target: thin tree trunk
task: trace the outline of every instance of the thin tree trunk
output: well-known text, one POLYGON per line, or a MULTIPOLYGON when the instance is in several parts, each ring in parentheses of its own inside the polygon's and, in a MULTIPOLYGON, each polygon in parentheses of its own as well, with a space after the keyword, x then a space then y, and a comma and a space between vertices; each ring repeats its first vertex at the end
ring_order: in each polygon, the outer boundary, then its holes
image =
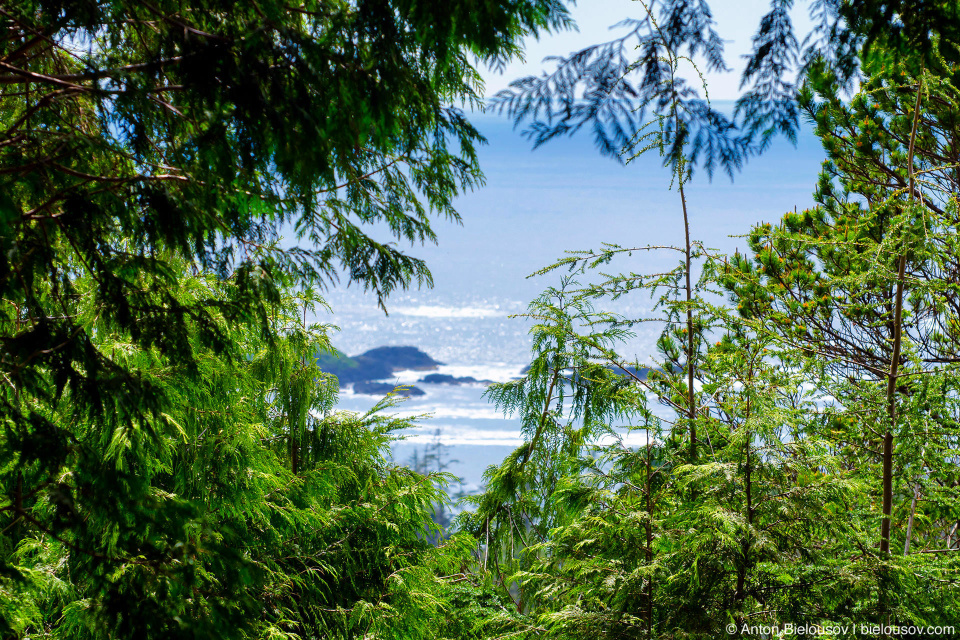
POLYGON ((561 374, 559 370, 554 369, 548 389, 544 406, 537 429, 531 439, 530 444, 519 464, 519 468, 523 469, 529 460, 535 447, 536 447, 540 439, 548 417, 554 391, 561 374))
POLYGON ((882 456, 882 511, 880 551, 883 556, 889 555, 893 489, 892 485, 893 475, 894 441, 893 431, 897 420, 896 391, 902 340, 902 315, 904 280, 906 256, 902 254, 899 259, 894 311, 893 344, 886 396, 887 401, 888 429, 884 436, 882 456))
MULTIPOLYGON (((697 438, 695 418, 696 414, 694 386, 694 332, 692 306, 692 283, 691 278, 692 256, 689 218, 683 183, 683 176, 678 174, 679 189, 682 205, 685 236, 685 290, 687 306, 686 313, 687 319, 687 346, 686 350, 688 387, 688 415, 690 430, 689 454, 691 464, 697 460, 697 438)), ((681 166, 680 172, 684 171, 681 166)))
POLYGON ((893 431, 896 423, 896 384, 901 353, 902 331, 902 310, 905 264, 906 260, 905 255, 901 255, 899 260, 894 312, 893 343, 893 351, 891 357, 890 371, 888 376, 887 395, 888 429, 884 436, 882 458, 882 512, 880 552, 885 556, 889 554, 892 505, 892 486, 894 443, 893 431))
MULTIPOLYGON (((741 542, 742 559, 738 574, 736 593, 735 598, 741 602, 745 597, 745 588, 746 576, 749 566, 749 557, 751 548, 750 541, 750 535, 754 517, 752 501, 752 481, 751 434, 747 425, 750 417, 751 403, 749 391, 747 393, 744 423, 746 430, 745 473, 745 494, 747 505, 748 534, 741 542)), ((753 368, 753 363, 752 358, 747 378, 752 386, 753 368)))
MULTIPOLYGON (((890 547, 893 489, 894 432, 897 418, 897 385, 902 343, 902 315, 906 260, 906 250, 902 247, 898 262, 896 288, 894 303, 893 345, 886 393, 888 420, 888 428, 883 439, 882 466, 882 509, 880 555, 884 560, 889 559, 890 547)), ((922 92, 922 79, 918 79, 917 91, 908 154, 909 201, 912 208, 916 200, 914 165, 914 152, 922 92)), ((879 612, 884 623, 888 622, 887 599, 886 595, 887 583, 887 571, 883 569, 880 575, 879 603, 879 612)))
MULTIPOLYGON (((892 493, 894 445, 893 429, 895 429, 897 414, 896 394, 902 343, 902 315, 906 257, 903 251, 899 257, 894 308, 893 347, 891 357, 886 396, 888 417, 888 429, 884 437, 882 459, 882 511, 880 552, 885 556, 889 554, 892 507, 892 493)), ((914 148, 916 137, 922 91, 922 86, 918 80, 918 86, 908 153, 908 171, 910 200, 911 206, 915 201, 914 148)))
POLYGON ((490 535, 490 520, 489 515, 486 520, 485 526, 486 530, 486 544, 484 552, 484 557, 483 568, 485 572, 487 568, 487 563, 489 555, 490 535))
POLYGON ((912 533, 917 501, 919 496, 919 486, 914 487, 914 492, 911 504, 911 508, 908 520, 906 532, 906 536, 904 548, 904 555, 909 555, 912 533))
MULTIPOLYGON (((650 440, 650 433, 648 428, 647 433, 646 480, 646 508, 647 512, 646 533, 646 560, 649 567, 652 563, 653 556, 652 545, 653 540, 652 529, 652 512, 653 508, 652 497, 652 484, 651 480, 652 466, 652 444, 650 440)), ((648 640, 652 639, 653 623, 653 579, 651 574, 648 581, 646 609, 647 635, 648 640)))

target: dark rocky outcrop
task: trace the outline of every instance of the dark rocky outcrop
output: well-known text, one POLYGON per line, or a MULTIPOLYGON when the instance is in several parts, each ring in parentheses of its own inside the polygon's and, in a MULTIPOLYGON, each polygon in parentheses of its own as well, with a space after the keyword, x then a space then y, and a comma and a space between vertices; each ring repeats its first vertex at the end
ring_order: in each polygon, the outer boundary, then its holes
POLYGON ((457 385, 479 383, 491 385, 492 381, 486 380, 478 380, 471 376, 460 377, 444 374, 430 374, 417 381, 421 383, 457 385))
POLYGON ((353 382, 388 378, 394 371, 388 364, 381 361, 371 361, 363 360, 362 357, 352 358, 341 353, 336 355, 322 354, 318 360, 319 367, 325 372, 336 375, 342 385, 353 382))
POLYGON ((428 371, 433 370, 443 363, 434 360, 427 354, 414 347, 406 346, 387 346, 371 349, 356 358, 386 363, 392 367, 393 371, 406 370, 428 371))
POLYGON ((355 382, 353 388, 354 392, 359 394, 383 396, 396 390, 396 394, 405 397, 424 396, 425 392, 417 387, 413 386, 396 387, 395 385, 389 383, 375 382, 364 382, 355 382))
POLYGON ((436 369, 441 363, 434 360, 427 354, 414 347, 403 346, 399 347, 378 347, 351 358, 340 352, 333 354, 322 354, 317 361, 322 371, 336 375, 341 384, 345 384, 389 378, 395 371, 410 370, 428 371, 436 369))

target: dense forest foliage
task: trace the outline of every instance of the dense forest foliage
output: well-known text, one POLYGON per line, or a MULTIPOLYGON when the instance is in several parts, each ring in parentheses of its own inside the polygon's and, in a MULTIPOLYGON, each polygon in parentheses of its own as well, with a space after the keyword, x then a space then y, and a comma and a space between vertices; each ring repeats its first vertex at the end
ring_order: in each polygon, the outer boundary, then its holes
POLYGON ((723 69, 722 45, 704 1, 641 3, 629 37, 558 60, 556 73, 519 81, 493 102, 528 128, 536 145, 589 126, 602 152, 626 160, 659 151, 678 191, 679 263, 669 273, 610 273, 611 262, 651 248, 612 245, 563 257, 551 267, 560 283, 531 304, 534 353, 524 378, 490 388, 491 401, 521 419, 526 443, 487 473, 487 487, 445 531, 436 522, 451 476, 392 464, 387 447, 410 422, 392 416, 393 396, 362 416, 337 410, 338 381, 318 367, 318 356, 331 350, 326 326, 307 323, 327 287, 351 282, 371 290, 385 308, 392 290, 431 282, 428 266, 370 232, 375 223, 398 241, 433 241, 433 216, 456 220, 454 197, 483 183, 474 147, 483 140, 458 106, 483 103, 478 64, 498 65, 521 53, 523 37, 571 26, 560 0, 467 2, 355 1, 20 0, 0 3, 0 377, 0 635, 4 638, 697 638, 770 636, 763 626, 818 626, 826 637, 938 635, 899 629, 960 624, 960 421, 960 131, 960 10, 953 2, 812 1, 817 29, 808 39, 794 33, 783 0, 761 21, 744 78, 748 90, 731 119, 715 111, 683 73, 688 63, 723 69), (718 255, 694 240, 684 189, 699 168, 733 174, 777 135, 795 136, 801 116, 812 122, 828 156, 815 191, 816 206, 749 229, 749 254, 718 255), (662 329, 655 362, 630 362, 617 348, 643 318, 621 317, 604 306, 624 295, 654 295, 662 329), (624 446, 622 426, 647 434, 645 447, 624 446))

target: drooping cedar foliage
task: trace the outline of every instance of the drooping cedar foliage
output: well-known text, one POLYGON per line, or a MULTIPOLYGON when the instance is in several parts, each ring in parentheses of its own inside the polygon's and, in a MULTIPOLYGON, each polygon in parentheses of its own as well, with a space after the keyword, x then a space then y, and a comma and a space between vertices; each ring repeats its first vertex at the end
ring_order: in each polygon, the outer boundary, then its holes
POLYGON ((503 59, 516 53, 523 34, 565 25, 565 12, 555 0, 458 4, 405 2, 37 1, 0 3, 0 378, 0 482, 2 635, 122 638, 399 635, 425 637, 442 599, 429 587, 436 553, 422 539, 439 496, 435 479, 415 477, 386 463, 383 453, 394 423, 372 416, 351 418, 331 412, 336 388, 313 365, 327 338, 294 320, 305 310, 295 299, 340 278, 373 290, 381 301, 395 288, 431 282, 426 265, 400 251, 390 240, 432 241, 431 215, 456 219, 452 198, 481 181, 474 148, 481 138, 452 104, 478 101, 477 59, 503 59), (369 235, 372 223, 385 225, 387 238, 369 235))
MULTIPOLYGON (((958 24, 954 6, 943 2, 885 29, 877 26, 907 6, 852 3, 831 6, 847 23, 828 33, 835 47, 807 60, 799 93, 789 90, 779 106, 797 111, 776 126, 788 127, 802 111, 814 124, 828 156, 815 195, 818 206, 751 229, 748 254, 718 255, 697 241, 682 189, 697 162, 735 169, 756 142, 763 148, 763 110, 749 113, 739 128, 710 124, 689 88, 676 81, 682 53, 696 53, 689 20, 672 32, 662 13, 651 11, 631 34, 647 44, 635 57, 620 42, 586 50, 560 62, 556 75, 522 81, 502 97, 502 106, 519 120, 534 117, 533 139, 537 143, 591 125, 602 153, 618 153, 626 161, 647 150, 659 150, 678 190, 679 265, 667 273, 618 272, 610 266, 657 247, 614 245, 572 253, 543 271, 567 268, 574 274, 531 305, 535 357, 525 378, 492 388, 492 398, 527 424, 527 442, 488 474, 489 489, 463 523, 486 542, 487 572, 524 614, 498 617, 491 628, 508 628, 516 637, 615 638, 762 636, 761 630, 884 624, 948 636, 960 614, 958 463, 957 254, 956 118, 960 112, 951 34, 958 24), (622 341, 632 328, 650 320, 664 323, 655 355, 638 362, 623 352, 622 341), (700 132, 727 131, 744 152, 726 161, 705 152, 700 132), (653 295, 653 311, 645 317, 625 317, 607 310, 622 295, 653 295), (596 96, 616 94, 646 108, 647 123, 622 103, 617 113, 596 96), (863 68, 857 95, 844 96, 852 61, 863 68), (638 75, 639 87, 630 87, 628 75, 655 65, 658 75, 638 75), (605 69, 616 69, 603 88, 597 79, 605 69), (647 444, 626 446, 628 432, 647 444)), ((773 59, 763 40, 789 33, 774 15, 788 6, 777 2, 744 77, 749 81, 773 59)))
MULTIPOLYGON (((158 2, 0 2, 0 421, 0 631, 7 638, 148 638, 717 637, 730 625, 838 622, 947 623, 957 620, 956 149, 955 7, 952 3, 813 2, 818 31, 805 43, 794 34, 782 1, 762 21, 744 78, 749 88, 732 121, 714 111, 682 73, 686 54, 716 69, 725 65, 707 3, 682 0, 650 4, 625 38, 563 59, 555 75, 522 82, 498 100, 517 119, 535 116, 535 143, 590 125, 605 154, 659 149, 680 190, 686 239, 680 264, 669 273, 606 275, 580 286, 569 280, 533 304, 535 357, 527 376, 492 390, 494 401, 520 415, 528 442, 489 474, 489 489, 443 545, 433 522, 445 476, 404 470, 385 459, 386 446, 408 422, 389 417, 390 399, 365 416, 336 412, 336 381, 320 373, 314 358, 329 346, 324 328, 304 322, 320 288, 344 280, 372 289, 382 302, 396 287, 431 283, 427 266, 369 231, 374 223, 394 241, 431 241, 431 213, 456 220, 453 198, 483 181, 473 148, 482 138, 452 104, 480 100, 476 59, 498 64, 518 52, 520 36, 568 24, 559 0, 484 2, 158 2), (752 232, 751 256, 709 257, 693 237, 682 190, 697 165, 732 173, 778 132, 793 136, 801 109, 815 120, 830 157, 818 190, 819 207, 752 232), (629 362, 616 349, 636 320, 603 311, 605 299, 653 289, 665 326, 654 362, 629 362), (838 99, 861 63, 867 82, 849 105, 838 99), (621 425, 646 434, 646 447, 624 446, 621 425), (733 296, 726 307, 711 292, 733 296)), ((628 250, 611 246, 560 261, 583 277, 628 250)))

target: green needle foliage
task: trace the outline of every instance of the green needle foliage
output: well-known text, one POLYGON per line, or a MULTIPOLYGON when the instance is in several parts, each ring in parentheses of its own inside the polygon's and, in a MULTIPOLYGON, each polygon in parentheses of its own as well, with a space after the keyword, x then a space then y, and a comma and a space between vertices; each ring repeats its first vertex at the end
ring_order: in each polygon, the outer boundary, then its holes
POLYGON ((778 225, 760 223, 749 234, 750 254, 718 255, 691 239, 682 184, 689 175, 682 161, 673 165, 688 235, 677 267, 663 274, 611 273, 610 265, 656 247, 603 246, 599 251, 574 252, 543 271, 568 268, 584 285, 570 281, 533 304, 534 358, 526 378, 492 388, 493 401, 522 417, 528 441, 501 466, 488 471, 489 489, 463 524, 477 533, 490 584, 516 599, 517 611, 499 616, 487 627, 502 637, 613 638, 674 638, 759 637, 758 625, 950 625, 960 618, 957 465, 958 420, 957 321, 957 121, 959 100, 950 56, 912 58, 877 41, 862 59, 868 77, 852 100, 841 100, 842 79, 830 64, 812 64, 799 104, 814 123, 828 155, 811 210, 786 213, 778 225), (637 363, 621 354, 630 329, 651 319, 664 326, 654 357, 637 363), (612 301, 645 292, 654 298, 648 317, 627 317, 604 311, 612 301), (626 446, 622 434, 646 435, 646 444, 626 446))
POLYGON ((324 327, 307 327, 302 318, 318 300, 313 291, 342 279, 374 291, 381 303, 395 288, 432 282, 427 267, 395 244, 433 241, 432 215, 457 221, 452 199, 482 182, 474 149, 483 139, 454 105, 475 104, 481 94, 476 62, 500 62, 518 53, 522 35, 568 26, 566 12, 557 0, 522 0, 487 3, 428 3, 400 0, 285 2, 38 0, 0 4, 0 482, 0 633, 5 637, 116 638, 441 637, 444 628, 471 629, 469 618, 453 615, 449 599, 476 585, 451 586, 469 558, 460 539, 435 549, 430 515, 443 496, 444 476, 415 474, 387 463, 386 446, 407 423, 383 416, 391 401, 360 417, 333 411, 337 384, 317 368, 315 358, 329 348, 324 327))
MULTIPOLYGON (((285 296, 270 311, 278 339, 266 341, 255 326, 218 324, 242 357, 228 359, 201 344, 193 327, 189 335, 198 377, 191 376, 152 349, 141 349, 115 332, 99 331, 95 345, 163 393, 163 411, 138 422, 113 421, 105 425, 91 420, 67 390, 56 406, 23 394, 20 400, 52 423, 73 426, 70 440, 60 445, 56 470, 28 457, 54 454, 25 450, 4 471, 17 481, 3 540, 7 569, 1 592, 8 633, 57 637, 352 637, 374 632, 382 637, 424 637, 437 624, 445 602, 439 578, 463 560, 456 544, 438 550, 425 541, 435 503, 444 501, 440 474, 424 476, 390 465, 385 458, 387 445, 408 422, 382 416, 390 401, 361 416, 332 412, 337 382, 321 373, 314 359, 318 351, 331 349, 321 328, 304 327, 299 319, 309 298, 285 296)), ((172 295, 185 304, 201 296, 226 297, 222 290, 235 285, 208 274, 192 276, 182 271, 172 295)), ((96 288, 91 279, 76 280, 79 313, 88 317, 93 329, 104 327, 93 315, 96 288)))
MULTIPOLYGON (((571 282, 532 305, 536 357, 524 379, 494 387, 490 395, 502 406, 520 413, 530 440, 488 475, 487 494, 476 501, 477 511, 460 522, 476 531, 492 584, 515 598, 517 613, 499 615, 490 625, 524 637, 716 637, 729 624, 820 623, 832 617, 867 568, 859 565, 851 577, 840 553, 856 534, 846 516, 849 506, 863 490, 820 434, 820 401, 804 388, 809 366, 797 352, 774 354, 774 341, 756 332, 729 310, 702 302, 709 278, 698 285, 695 415, 701 446, 693 463, 688 448, 687 373, 683 365, 687 306, 681 264, 675 272, 639 283, 635 273, 605 278, 593 286, 579 287, 571 282), (592 303, 623 294, 623 289, 666 288, 660 301, 670 326, 660 339, 658 360, 643 373, 616 351, 632 320, 593 310, 592 303), (629 433, 644 434, 647 444, 631 448, 623 439, 629 433), (708 347, 707 335, 721 338, 708 347)), ((578 268, 584 276, 599 259, 580 255, 578 268)))
POLYGON ((646 47, 636 65, 614 67, 646 74, 637 89, 622 84, 609 62, 623 63, 623 41, 561 62, 562 80, 518 84, 500 103, 520 119, 566 107, 567 115, 534 131, 537 141, 600 123, 595 133, 607 153, 659 150, 673 173, 684 217, 685 242, 677 266, 661 274, 609 273, 610 267, 638 250, 609 244, 556 262, 572 271, 530 306, 535 356, 525 377, 490 389, 496 404, 519 417, 527 442, 487 474, 488 491, 472 500, 456 534, 440 531, 432 516, 449 503, 441 471, 425 473, 392 465, 387 448, 411 422, 390 416, 394 395, 361 416, 336 410, 338 381, 319 369, 317 357, 331 350, 325 326, 306 324, 320 291, 343 278, 386 298, 394 289, 431 282, 423 263, 396 244, 434 241, 431 215, 456 220, 455 196, 483 182, 474 149, 483 139, 455 107, 479 101, 475 63, 501 64, 519 51, 520 37, 569 25, 561 1, 413 2, 407 0, 276 2, 40 0, 0 4, 0 633, 5 638, 714 638, 753 635, 756 625, 893 623, 936 626, 960 620, 958 468, 960 297, 957 256, 960 78, 956 77, 955 6, 939 3, 885 32, 913 4, 813 2, 826 43, 805 43, 805 83, 795 106, 783 65, 800 54, 783 1, 763 20, 746 78, 756 89, 741 103, 742 136, 699 99, 679 74, 683 63, 704 54, 710 68, 722 68, 720 41, 704 2, 652 4, 633 32, 646 47), (716 255, 693 238, 684 190, 696 162, 733 171, 777 131, 794 132, 796 105, 815 122, 828 156, 812 210, 787 213, 779 225, 760 224, 749 234, 750 254, 716 255), (622 350, 634 327, 649 320, 664 328, 648 362, 625 357, 622 350), (625 317, 607 310, 609 300, 650 294, 654 307, 648 317, 625 317), (634 128, 642 114, 613 98, 635 98, 656 113, 658 129, 634 128), (867 75, 853 100, 840 99, 858 63, 867 75), (582 78, 600 78, 577 104, 582 78))
POLYGON ((835 99, 835 83, 829 74, 815 75, 802 99, 829 154, 816 195, 818 208, 786 215, 779 226, 756 226, 749 239, 754 256, 736 255, 724 269, 742 315, 781 343, 821 361, 812 382, 834 399, 837 416, 823 426, 833 448, 842 454, 876 500, 864 504, 863 521, 876 524, 862 544, 879 547, 884 565, 877 574, 880 587, 879 608, 903 607, 899 614, 920 620, 938 606, 947 620, 957 603, 930 605, 923 590, 910 581, 912 575, 952 576, 947 584, 953 585, 956 560, 942 550, 953 544, 951 531, 958 515, 954 483, 957 384, 956 353, 957 158, 952 151, 958 103, 952 68, 912 69, 903 61, 877 51, 865 62, 875 73, 849 105, 835 99), (902 301, 902 316, 896 317, 898 291, 902 301))

